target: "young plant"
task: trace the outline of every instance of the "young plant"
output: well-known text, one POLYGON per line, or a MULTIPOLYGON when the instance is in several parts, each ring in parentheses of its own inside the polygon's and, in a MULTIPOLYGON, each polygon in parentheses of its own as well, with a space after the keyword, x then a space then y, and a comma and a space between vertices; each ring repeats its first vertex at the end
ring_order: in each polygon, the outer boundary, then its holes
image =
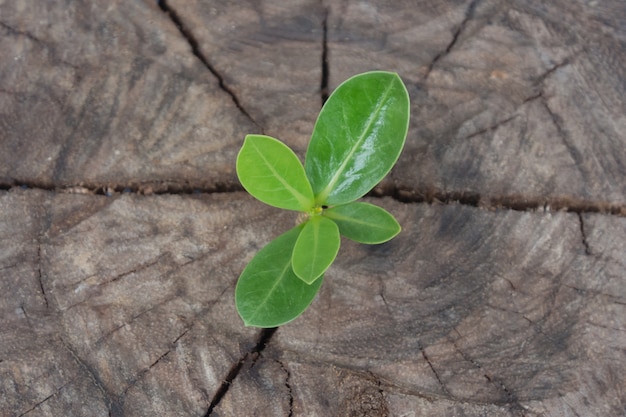
POLYGON ((333 262, 339 250, 341 235, 361 243, 376 244, 388 241, 400 232, 400 226, 392 215, 380 207, 364 202, 354 202, 373 188, 391 169, 398 159, 405 141, 409 122, 409 100, 406 88, 396 73, 376 71, 357 75, 342 83, 327 100, 318 117, 306 154, 304 167, 292 150, 277 139, 262 135, 247 135, 237 158, 236 169, 241 184, 252 196, 271 206, 301 212, 302 222, 263 247, 250 262, 239 277, 235 293, 236 307, 246 326, 275 327, 295 319, 309 306, 321 286, 324 273, 333 262))

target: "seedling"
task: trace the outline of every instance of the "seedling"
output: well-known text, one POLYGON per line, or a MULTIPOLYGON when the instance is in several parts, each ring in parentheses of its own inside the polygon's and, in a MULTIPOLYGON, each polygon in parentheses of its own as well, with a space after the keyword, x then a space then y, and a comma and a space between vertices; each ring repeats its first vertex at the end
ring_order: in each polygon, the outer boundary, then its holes
POLYGON ((391 169, 398 159, 405 142, 409 119, 409 100, 406 88, 396 73, 376 71, 357 75, 342 83, 328 99, 318 116, 306 154, 304 167, 293 151, 277 139, 262 135, 247 135, 237 158, 236 169, 241 184, 252 196, 271 206, 301 212, 300 223, 262 248, 250 262, 239 277, 235 293, 236 307, 246 326, 275 327, 295 319, 309 306, 321 286, 324 274, 334 260, 339 250, 341 235, 360 243, 375 244, 386 242, 398 234, 401 229, 394 217, 384 209, 368 203, 355 201, 372 189, 391 169))

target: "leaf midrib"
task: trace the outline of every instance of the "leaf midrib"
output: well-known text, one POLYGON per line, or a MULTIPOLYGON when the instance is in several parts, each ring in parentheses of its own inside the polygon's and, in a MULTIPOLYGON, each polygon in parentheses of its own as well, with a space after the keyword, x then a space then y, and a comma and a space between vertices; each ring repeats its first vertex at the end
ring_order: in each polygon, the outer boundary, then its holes
POLYGON ((256 317, 258 313, 267 303, 276 289, 285 277, 288 269, 291 267, 291 259, 289 259, 282 271, 279 275, 263 300, 259 303, 251 316, 256 317))
POLYGON ((363 225, 370 226, 382 230, 392 230, 395 228, 387 227, 382 227, 379 223, 371 222, 352 217, 349 217, 344 215, 331 213, 332 214, 325 216, 334 220, 344 221, 357 224, 358 225, 363 225))
POLYGON ((316 202, 319 204, 325 203, 328 196, 336 184, 348 164, 358 148, 367 136, 366 133, 370 131, 371 127, 379 114, 383 106, 381 103, 385 103, 394 84, 392 80, 384 93, 384 96, 377 102, 377 106, 374 112, 371 113, 366 126, 358 140, 354 144, 348 155, 344 160, 331 179, 326 187, 320 192, 316 198, 316 202))
POLYGON ((308 209, 308 205, 311 205, 311 200, 306 197, 293 187, 275 170, 273 166, 265 157, 258 146, 253 142, 251 144, 259 156, 272 173, 278 179, 280 183, 284 185, 287 190, 294 196, 301 206, 301 209, 304 211, 308 209))
MULTIPOLYGON (((310 284, 315 280, 310 278, 312 277, 314 269, 314 265, 318 262, 317 261, 319 246, 319 237, 320 219, 315 220, 311 219, 311 224, 313 235, 313 244, 311 249, 312 255, 310 264, 308 268, 308 277, 303 280, 308 284, 310 284)), ((304 278, 298 277, 302 279, 304 278)))

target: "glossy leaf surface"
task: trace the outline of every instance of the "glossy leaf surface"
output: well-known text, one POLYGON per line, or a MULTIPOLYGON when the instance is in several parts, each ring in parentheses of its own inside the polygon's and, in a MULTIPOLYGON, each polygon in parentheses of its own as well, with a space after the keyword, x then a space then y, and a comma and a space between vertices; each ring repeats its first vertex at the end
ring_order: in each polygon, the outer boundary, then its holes
POLYGON ((382 208, 368 203, 360 202, 351 203, 331 208, 324 211, 324 215, 333 220, 337 225, 341 234, 350 239, 361 243, 372 244, 376 244, 383 243, 393 238, 401 231, 401 227, 394 217, 388 212, 382 208))
POLYGON ((313 193, 301 162, 292 150, 284 144, 276 139, 262 135, 247 135, 237 158, 236 168, 239 179, 244 188, 253 196, 259 200, 269 205, 280 208, 301 211, 308 211, 313 205, 313 193))
POLYGON ((338 227, 333 221, 321 216, 314 216, 305 223, 293 249, 292 266, 295 273, 298 277, 308 284, 314 283, 328 268, 334 260, 338 252, 340 245, 340 236, 338 227))
POLYGON ((246 326, 267 327, 275 327, 286 323, 298 317, 311 303, 318 291, 322 283, 322 278, 309 285, 297 277, 292 270, 291 262, 294 245, 303 228, 299 226, 281 235, 260 250, 243 271, 238 281, 235 292, 235 301, 237 309, 246 326))
POLYGON ((397 160, 405 142, 409 120, 409 98, 405 87, 398 75, 390 72, 375 71, 357 75, 342 83, 330 96, 321 111, 316 123, 307 151, 305 163, 305 170, 311 184, 318 205, 337 205, 347 203, 361 197, 377 184, 391 169, 397 160))

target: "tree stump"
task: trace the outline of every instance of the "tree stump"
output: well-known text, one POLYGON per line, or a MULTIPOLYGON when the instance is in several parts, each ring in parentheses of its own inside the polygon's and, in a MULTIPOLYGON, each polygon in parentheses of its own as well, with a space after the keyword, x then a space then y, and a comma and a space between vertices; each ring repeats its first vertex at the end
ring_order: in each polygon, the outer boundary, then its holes
POLYGON ((321 1, 206 2, 192 1, 29 2, 0 0, 0 312, 0 416, 621 416, 626 414, 626 120, 626 7, 621 0, 321 1), (389 243, 369 247, 344 240, 337 262, 328 271, 321 292, 303 316, 279 329, 245 328, 234 308, 234 287, 241 270, 260 248, 295 222, 294 214, 265 206, 242 191, 234 171, 236 155, 246 133, 261 133, 280 138, 302 157, 323 99, 347 77, 373 68, 399 72, 411 95, 411 126, 402 156, 393 171, 367 198, 396 215, 404 231, 389 243))

